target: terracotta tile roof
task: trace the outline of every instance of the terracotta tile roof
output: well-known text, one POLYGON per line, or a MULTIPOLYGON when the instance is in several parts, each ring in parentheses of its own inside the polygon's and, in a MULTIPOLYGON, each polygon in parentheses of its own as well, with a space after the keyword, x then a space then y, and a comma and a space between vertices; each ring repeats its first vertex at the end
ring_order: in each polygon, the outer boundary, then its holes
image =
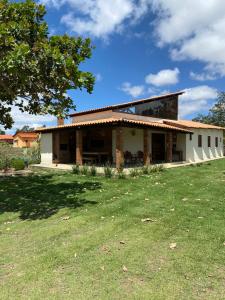
POLYGON ((13 140, 13 135, 0 135, 0 140, 13 140))
POLYGON ((164 94, 165 95, 156 96, 148 98, 136 100, 119 104, 112 105, 94 109, 78 112, 70 114, 69 116, 76 116, 80 115, 93 113, 102 111, 109 110, 113 109, 122 108, 128 105, 134 105, 134 104, 150 102, 156 100, 165 98, 173 96, 178 96, 184 93, 185 92, 180 91, 179 92, 164 94))
POLYGON ((190 129, 195 129, 193 128, 200 129, 216 129, 225 130, 225 128, 209 124, 205 124, 198 122, 187 120, 176 120, 178 121, 172 120, 164 120, 163 122, 166 124, 174 126, 177 126, 181 128, 190 129))
POLYGON ((16 138, 14 137, 19 136, 23 138, 30 138, 34 139, 38 138, 38 134, 35 132, 20 132, 16 133, 13 137, 16 138))
POLYGON ((36 132, 46 132, 55 130, 59 129, 70 128, 85 127, 93 125, 117 124, 126 125, 130 125, 128 124, 134 125, 153 128, 168 129, 186 133, 190 133, 192 131, 170 125, 162 123, 162 122, 142 121, 135 120, 122 118, 107 118, 105 119, 101 119, 89 121, 73 123, 59 126, 49 127, 38 128, 37 127, 36 132))

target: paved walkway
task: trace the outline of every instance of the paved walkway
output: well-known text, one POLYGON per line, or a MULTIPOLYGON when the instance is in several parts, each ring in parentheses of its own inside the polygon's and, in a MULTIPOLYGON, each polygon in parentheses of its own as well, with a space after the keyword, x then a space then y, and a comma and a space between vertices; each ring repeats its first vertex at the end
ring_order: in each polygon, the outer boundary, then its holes
MULTIPOLYGON (((34 164, 31 166, 35 167, 46 168, 62 170, 72 170, 72 166, 73 168, 74 164, 46 164, 42 163, 40 164, 34 164)), ((197 162, 195 163, 183 161, 184 162, 179 162, 167 163, 159 164, 161 165, 165 168, 173 168, 185 166, 196 164, 219 159, 223 159, 221 158, 218 158, 214 159, 210 159, 202 161, 197 162)), ((97 173, 100 173, 98 174, 104 173, 104 167, 96 167, 97 173)), ((124 172, 128 174, 132 167, 130 168, 124 168, 124 172)))

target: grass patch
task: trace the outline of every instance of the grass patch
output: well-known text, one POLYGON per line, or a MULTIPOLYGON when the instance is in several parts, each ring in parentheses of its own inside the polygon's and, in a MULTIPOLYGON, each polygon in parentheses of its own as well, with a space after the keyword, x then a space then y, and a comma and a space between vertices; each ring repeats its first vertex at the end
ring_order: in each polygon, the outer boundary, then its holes
POLYGON ((224 224, 225 208, 225 158, 197 167, 190 166, 166 170, 162 172, 155 172, 138 177, 121 180, 116 176, 110 180, 104 177, 82 176, 64 172, 41 170, 28 177, 9 177, 0 179, 0 267, 1 299, 75 299, 160 299, 224 299, 225 289, 224 281, 225 275, 225 263, 224 259, 225 249, 225 228, 224 224))

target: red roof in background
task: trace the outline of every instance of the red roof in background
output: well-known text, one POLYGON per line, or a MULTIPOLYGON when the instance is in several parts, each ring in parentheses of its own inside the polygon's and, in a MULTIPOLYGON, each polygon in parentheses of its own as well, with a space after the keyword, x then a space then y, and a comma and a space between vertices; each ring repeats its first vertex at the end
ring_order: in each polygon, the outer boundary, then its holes
POLYGON ((20 132, 16 133, 13 137, 15 138, 17 136, 24 138, 30 138, 34 139, 38 138, 38 134, 34 132, 20 132))
POLYGON ((13 140, 13 135, 0 135, 0 140, 13 140))

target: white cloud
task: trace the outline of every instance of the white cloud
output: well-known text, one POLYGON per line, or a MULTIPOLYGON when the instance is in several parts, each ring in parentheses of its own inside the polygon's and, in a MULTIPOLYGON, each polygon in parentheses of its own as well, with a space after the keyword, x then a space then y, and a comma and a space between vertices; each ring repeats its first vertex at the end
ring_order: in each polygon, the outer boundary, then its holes
POLYGON ((225 41, 224 37, 225 19, 225 2, 220 0, 201 0, 197 1, 193 0, 186 0, 185 2, 178 0, 152 0, 152 8, 157 15, 157 20, 155 29, 158 40, 158 44, 161 46, 168 45, 172 46, 171 55, 173 59, 178 60, 190 59, 205 62, 206 66, 206 69, 212 73, 212 75, 218 74, 224 77, 225 73, 225 41))
POLYGON ((72 11, 62 17, 61 22, 67 25, 70 29, 70 30, 82 35, 91 35, 100 38, 107 38, 108 35, 113 32, 117 32, 121 31, 121 27, 123 22, 128 18, 130 18, 134 11, 134 6, 132 1, 128 0, 85 0, 87 1, 79 0, 71 0, 67 2, 69 3, 73 9, 72 11), (74 12, 78 10, 83 16, 79 18, 74 12))
POLYGON ((131 83, 127 82, 124 82, 121 87, 120 89, 127 94, 133 97, 137 97, 142 95, 144 93, 145 89, 146 88, 142 85, 138 85, 132 86, 131 83))
POLYGON ((145 79, 146 83, 151 84, 155 86, 161 86, 170 85, 178 83, 179 79, 179 74, 180 72, 178 68, 176 68, 172 70, 170 69, 166 69, 162 70, 155 74, 149 73, 151 74, 147 75, 145 79))
POLYGON ((140 21, 142 17, 154 13, 155 19, 153 23, 155 26, 155 35, 157 39, 157 44, 162 47, 168 45, 171 50, 171 57, 175 60, 197 60, 205 63, 205 70, 212 76, 225 76, 225 41, 224 37, 225 19, 225 1, 219 0, 186 0, 184 1, 176 0, 86 0, 40 0, 45 4, 59 9, 64 5, 69 5, 69 13, 63 15, 61 21, 72 31, 82 35, 89 35, 107 40, 110 34, 117 32, 122 32, 125 26, 133 25, 140 21))
POLYGON ((179 97, 179 117, 182 118, 191 114, 200 113, 205 112, 203 111, 208 111, 211 106, 211 100, 215 100, 217 96, 217 90, 214 88, 210 87, 206 85, 201 85, 203 86, 199 86, 192 88, 184 89, 185 93, 179 97))
POLYGON ((70 11, 62 16, 61 21, 64 24, 72 31, 77 33, 81 35, 89 35, 94 36, 100 38, 107 39, 110 34, 114 32, 121 32, 126 21, 133 25, 134 24, 141 19, 141 18, 148 10, 150 0, 86 0, 39 0, 46 5, 59 9, 66 4, 69 5, 70 11))
POLYGON ((191 71, 190 74, 190 78, 195 80, 200 81, 215 80, 216 78, 216 76, 206 72, 200 73, 196 73, 191 71))
MULTIPOLYGON (((22 113, 19 109, 18 107, 14 106, 12 108, 11 114, 14 120, 13 128, 9 130, 6 131, 12 133, 18 128, 20 128, 24 126, 25 125, 27 125, 33 128, 39 127, 51 123, 56 124, 56 117, 48 115, 33 115, 26 113, 22 113)), ((3 126, 0 127, 4 130, 3 126)))

